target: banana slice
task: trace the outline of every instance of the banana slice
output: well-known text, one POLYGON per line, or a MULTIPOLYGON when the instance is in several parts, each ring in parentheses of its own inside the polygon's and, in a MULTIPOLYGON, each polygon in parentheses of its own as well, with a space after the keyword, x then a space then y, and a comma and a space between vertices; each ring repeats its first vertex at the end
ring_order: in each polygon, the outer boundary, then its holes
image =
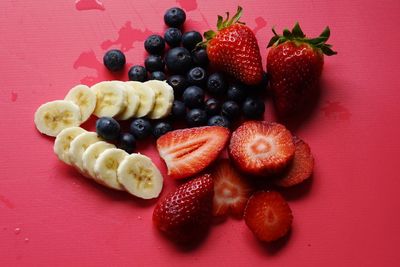
POLYGON ((39 107, 36 111, 34 116, 34 120, 36 127, 38 131, 49 136, 56 136, 64 129, 71 127, 80 125, 81 118, 81 114, 78 106, 70 101, 62 100, 58 100, 54 101, 48 102, 39 107))
POLYGON ((119 165, 117 174, 118 180, 128 192, 140 198, 146 199, 150 199, 158 197, 162 189, 163 185, 163 178, 160 172, 151 159, 143 155, 134 153, 126 157, 119 165))
POLYGON ((126 106, 125 110, 118 114, 115 118, 119 120, 126 120, 132 118, 135 114, 138 109, 139 105, 139 96, 133 88, 133 87, 123 83, 124 84, 124 88, 126 95, 125 102, 125 106, 126 106))
POLYGON ((139 97, 139 105, 137 110, 134 116, 138 118, 143 117, 150 113, 153 109, 155 102, 155 93, 153 89, 143 83, 135 81, 128 81, 130 82, 126 82, 126 85, 130 86, 135 92, 139 97))
POLYGON ((111 148, 115 148, 115 145, 103 141, 99 141, 90 145, 83 154, 82 157, 83 165, 83 169, 89 174, 90 178, 91 176, 94 180, 96 175, 95 176, 94 167, 95 163, 100 154, 107 149, 111 148))
POLYGON ((83 162, 82 158, 83 154, 88 147, 92 144, 103 140, 94 132, 84 132, 79 135, 71 142, 69 151, 68 152, 69 159, 73 166, 75 166, 78 170, 84 174, 86 173, 83 166, 83 162))
POLYGON ((70 144, 76 137, 82 133, 86 132, 87 131, 80 127, 71 127, 63 130, 58 134, 55 140, 53 149, 55 153, 59 159, 60 160, 69 165, 71 165, 71 163, 68 152, 70 148, 70 144))
POLYGON ((168 116, 170 113, 174 99, 174 94, 173 89, 167 82, 163 81, 153 80, 151 80, 146 82, 143 84, 147 85, 152 88, 155 92, 156 97, 155 104, 153 110, 147 115, 151 119, 159 119, 168 116))
POLYGON ((108 187, 119 190, 124 190, 123 186, 118 182, 117 175, 117 170, 120 164, 126 156, 130 155, 123 150, 116 148, 109 148, 100 154, 94 165, 94 171, 96 175, 95 178, 96 181, 108 187))
POLYGON ((84 122, 90 117, 94 110, 96 106, 96 95, 93 90, 90 90, 89 86, 83 85, 77 85, 70 90, 65 97, 65 100, 71 101, 77 105, 79 106, 81 114, 81 120, 82 124, 84 122))
POLYGON ((126 92, 124 88, 124 83, 119 81, 105 81, 96 84, 90 88, 95 92, 97 100, 95 109, 94 113, 97 117, 101 117, 105 116, 109 117, 113 117, 125 110, 126 106, 125 107, 126 92))

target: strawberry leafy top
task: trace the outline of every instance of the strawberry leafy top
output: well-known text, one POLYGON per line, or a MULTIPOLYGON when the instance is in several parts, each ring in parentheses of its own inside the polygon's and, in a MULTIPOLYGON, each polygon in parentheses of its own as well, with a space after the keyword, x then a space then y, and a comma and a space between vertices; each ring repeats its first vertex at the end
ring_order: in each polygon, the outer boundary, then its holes
POLYGON ((325 55, 330 56, 337 54, 337 52, 332 50, 332 45, 326 43, 330 36, 330 30, 327 26, 323 31, 318 37, 314 38, 306 38, 306 36, 303 32, 298 22, 297 21, 292 30, 286 29, 283 30, 283 35, 278 35, 273 27, 272 31, 273 31, 274 35, 269 42, 267 47, 270 47, 274 45, 278 45, 284 43, 288 41, 292 41, 296 43, 306 43, 313 47, 313 48, 318 49, 325 55))

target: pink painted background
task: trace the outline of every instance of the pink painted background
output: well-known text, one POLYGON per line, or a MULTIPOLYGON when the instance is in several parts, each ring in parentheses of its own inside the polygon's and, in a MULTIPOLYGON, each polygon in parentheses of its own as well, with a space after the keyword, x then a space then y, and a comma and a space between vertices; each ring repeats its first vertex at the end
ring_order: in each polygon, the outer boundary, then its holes
MULTIPOLYGON (((72 0, 49 0, 21 1, 1 0, 0 5, 0 247, 0 266, 202 266, 214 264, 221 266, 398 266, 400 259, 400 177, 399 173, 400 135, 400 51, 399 46, 400 2, 396 0, 377 1, 347 0, 330 1, 294 0, 230 1, 160 0, 82 0, 77 4, 72 0), (323 92, 315 110, 294 132, 311 144, 316 160, 314 179, 310 186, 287 194, 295 218, 291 237, 273 246, 262 245, 255 240, 242 221, 229 220, 214 227, 205 241, 194 250, 182 251, 160 237, 150 224, 154 202, 140 201, 125 194, 106 189, 91 182, 58 161, 52 151, 53 139, 42 136, 34 128, 33 115, 37 107, 44 102, 62 98, 71 87, 79 83, 91 84, 108 79, 127 80, 126 71, 120 76, 110 75, 102 65, 102 56, 108 48, 119 48, 126 53, 128 65, 142 63, 144 58, 143 40, 151 33, 162 33, 164 29, 162 15, 168 7, 178 5, 187 10, 187 28, 202 31, 214 26, 217 14, 236 9, 238 3, 245 9, 243 20, 256 32, 264 59, 272 25, 280 31, 298 21, 309 35, 317 35, 327 24, 332 28, 331 42, 339 54, 326 60, 322 81, 323 92)), ((139 151, 149 154, 165 174, 165 167, 155 152, 153 144, 140 144, 139 151)), ((174 188, 174 182, 166 180, 164 193, 174 188)), ((273 119, 269 100, 265 119, 273 119)), ((83 126, 93 130, 93 119, 83 126)))

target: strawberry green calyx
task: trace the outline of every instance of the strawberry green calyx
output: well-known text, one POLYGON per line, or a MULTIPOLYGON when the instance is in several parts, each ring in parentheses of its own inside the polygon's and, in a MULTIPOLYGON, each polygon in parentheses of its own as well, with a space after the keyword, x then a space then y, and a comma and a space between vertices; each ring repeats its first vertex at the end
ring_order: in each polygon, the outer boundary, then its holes
POLYGON ((295 25, 292 30, 284 29, 283 31, 283 35, 278 35, 273 27, 272 31, 273 31, 274 35, 269 42, 267 47, 270 47, 274 45, 278 45, 284 43, 288 41, 292 41, 296 43, 305 43, 309 44, 312 48, 319 49, 324 54, 328 56, 336 55, 338 53, 332 50, 332 45, 326 43, 330 36, 330 30, 327 26, 323 31, 318 37, 314 38, 306 38, 306 36, 301 29, 299 24, 297 21, 295 25))

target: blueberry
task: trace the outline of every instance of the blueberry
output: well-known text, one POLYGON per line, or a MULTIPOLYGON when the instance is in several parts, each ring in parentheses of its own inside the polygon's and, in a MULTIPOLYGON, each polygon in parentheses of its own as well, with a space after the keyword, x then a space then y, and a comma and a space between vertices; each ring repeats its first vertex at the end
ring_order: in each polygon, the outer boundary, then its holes
POLYGON ((200 109, 192 109, 187 113, 186 118, 187 124, 191 127, 196 127, 200 126, 208 124, 207 123, 207 115, 205 111, 200 109))
POLYGON ((239 119, 238 118, 240 114, 240 108, 238 104, 236 102, 232 101, 227 101, 222 104, 221 111, 222 115, 223 115, 232 120, 237 119, 239 119))
POLYGON ((163 38, 159 35, 153 34, 155 35, 151 35, 145 40, 144 45, 146 51, 150 54, 162 54, 164 50, 165 46, 165 42, 163 38))
POLYGON ((214 115, 216 116, 211 117, 208 121, 207 125, 210 126, 220 126, 228 128, 230 127, 230 123, 228 119, 224 116, 218 115, 214 115))
POLYGON ((170 27, 180 28, 178 27, 182 26, 186 19, 186 15, 184 11, 180 8, 176 7, 174 7, 167 10, 164 15, 164 23, 170 27))
POLYGON ((242 103, 245 99, 247 94, 246 95, 246 90, 242 84, 233 84, 229 86, 227 93, 227 99, 230 100, 234 101, 238 103, 242 103))
POLYGON ((107 69, 114 72, 119 71, 123 69, 125 64, 126 64, 126 59, 124 54, 119 50, 113 49, 115 50, 111 50, 107 51, 103 58, 103 62, 107 69))
POLYGON ((119 143, 119 148, 124 150, 128 153, 132 153, 134 150, 136 146, 136 140, 134 136, 130 133, 123 133, 120 138, 119 143))
POLYGON ((151 72, 158 71, 163 71, 165 67, 165 65, 164 61, 161 56, 157 55, 149 55, 145 60, 145 66, 147 70, 147 71, 151 72))
POLYGON ((133 120, 130 126, 130 132, 138 139, 143 139, 147 137, 151 134, 152 130, 152 128, 150 122, 146 119, 138 118, 140 119, 137 119, 133 120))
POLYGON ((222 95, 226 93, 227 89, 227 84, 222 74, 220 73, 214 73, 210 75, 207 81, 207 87, 208 91, 212 94, 218 95, 222 95))
POLYGON ((129 80, 133 81, 137 81, 144 82, 147 80, 147 71, 145 67, 138 65, 134 65, 129 69, 128 74, 129 80))
POLYGON ((175 74, 179 74, 186 73, 188 69, 190 69, 192 65, 192 61, 191 56, 188 50, 184 48, 180 47, 175 47, 177 48, 173 48, 168 51, 165 57, 165 62, 168 69, 171 73, 175 74))
POLYGON ((202 36, 199 32, 195 31, 188 31, 190 32, 185 32, 182 36, 182 43, 183 47, 184 47, 190 51, 192 51, 196 46, 196 45, 202 41, 202 36))
POLYGON ((152 133, 155 138, 159 138, 161 136, 170 131, 172 131, 172 125, 166 122, 158 122, 154 125, 152 133))
POLYGON ((206 49, 204 48, 197 48, 192 52, 192 56, 194 64, 199 66, 206 67, 209 63, 209 61, 206 49))
POLYGON ((184 92, 182 97, 183 101, 187 107, 191 108, 195 108, 202 107, 204 102, 205 95, 204 90, 197 86, 191 86, 187 88, 186 88, 184 92))
POLYGON ((263 101, 258 98, 254 97, 248 97, 243 104, 242 109, 243 113, 246 118, 253 119, 262 119, 265 111, 265 105, 263 101))
POLYGON ((191 69, 190 70, 187 75, 187 79, 189 83, 189 84, 201 86, 204 85, 207 79, 206 71, 201 67, 195 67, 191 69))
POLYGON ((185 117, 186 113, 186 107, 185 105, 182 101, 176 100, 173 103, 172 110, 171 112, 173 117, 176 118, 181 118, 185 117))
POLYGON ((220 113, 221 107, 220 101, 214 98, 209 98, 205 103, 205 110, 209 116, 211 116, 216 115, 220 113))
POLYGON ((249 87, 249 92, 253 94, 261 94, 265 92, 266 92, 269 81, 269 77, 267 73, 265 72, 263 72, 263 74, 262 81, 258 84, 253 86, 252 85, 250 89, 249 87))
POLYGON ((182 38, 182 33, 179 29, 175 28, 169 28, 165 31, 164 36, 164 38, 169 47, 174 47, 179 46, 182 38))
POLYGON ((153 80, 158 80, 162 81, 166 80, 166 74, 164 72, 160 71, 154 71, 156 72, 152 72, 150 75, 150 79, 153 80))
POLYGON ((174 95, 177 96, 181 96, 183 92, 188 85, 188 84, 185 77, 181 75, 173 75, 168 78, 167 82, 174 90, 174 95))
POLYGON ((116 120, 110 117, 100 117, 96 122, 96 130, 97 134, 105 140, 108 141, 114 141, 119 139, 120 133, 121 130, 120 125, 116 120))

